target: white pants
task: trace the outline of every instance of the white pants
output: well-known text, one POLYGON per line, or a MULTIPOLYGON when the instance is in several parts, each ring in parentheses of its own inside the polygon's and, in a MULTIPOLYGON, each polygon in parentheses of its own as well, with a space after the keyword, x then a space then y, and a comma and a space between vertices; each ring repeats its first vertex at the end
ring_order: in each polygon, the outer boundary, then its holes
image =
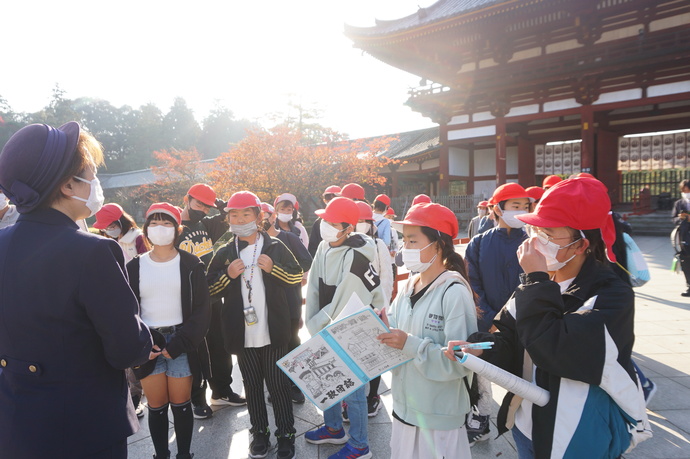
POLYGON ((407 425, 393 418, 391 442, 391 457, 398 459, 466 459, 471 458, 471 454, 465 426, 452 430, 432 430, 407 425))

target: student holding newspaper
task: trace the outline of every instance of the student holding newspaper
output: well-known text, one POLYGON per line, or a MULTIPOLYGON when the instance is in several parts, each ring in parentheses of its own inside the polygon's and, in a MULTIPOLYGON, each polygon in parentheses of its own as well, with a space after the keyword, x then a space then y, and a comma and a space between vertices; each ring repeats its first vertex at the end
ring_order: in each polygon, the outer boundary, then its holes
POLYGON ((412 206, 402 222, 392 224, 403 233, 402 259, 409 270, 418 273, 410 278, 401 290, 391 306, 388 318, 391 331, 378 336, 382 343, 401 350, 411 361, 392 369, 393 423, 391 442, 391 457, 399 458, 422 459, 443 457, 447 459, 467 458, 471 456, 465 422, 470 406, 468 390, 472 373, 461 365, 447 361, 439 350, 450 338, 468 336, 477 330, 476 310, 472 290, 468 282, 464 259, 454 250, 453 239, 458 233, 458 220, 450 209, 435 203, 423 203, 412 206))
MULTIPOLYGON (((516 217, 533 226, 532 237, 521 245, 517 252, 524 274, 513 296, 494 319, 495 333, 477 333, 469 337, 469 342, 494 341, 492 350, 466 350, 551 392, 549 402, 541 408, 508 392, 498 415, 498 429, 501 434, 511 428, 520 458, 575 457, 617 458, 640 441, 651 436, 641 389, 632 364, 634 295, 631 288, 612 271, 607 260, 616 261, 612 251, 615 234, 607 188, 594 178, 575 178, 560 182, 547 191, 533 213, 516 217)), ((465 341, 450 341, 446 353, 447 358, 455 360, 452 349, 465 341)))

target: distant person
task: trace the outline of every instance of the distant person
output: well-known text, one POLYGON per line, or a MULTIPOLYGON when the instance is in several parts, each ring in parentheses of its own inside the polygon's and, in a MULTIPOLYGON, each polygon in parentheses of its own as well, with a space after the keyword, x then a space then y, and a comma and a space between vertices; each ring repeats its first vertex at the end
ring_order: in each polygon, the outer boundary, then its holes
POLYGON ((529 212, 532 213, 537 205, 541 199, 545 191, 543 188, 537 186, 533 186, 525 189, 527 193, 531 200, 529 207, 529 212))
POLYGON ((138 431, 139 426, 126 381, 125 369, 146 362, 152 348, 151 334, 139 317, 139 305, 127 282, 122 251, 115 241, 80 230, 76 222, 94 215, 103 206, 103 194, 95 169, 104 163, 102 145, 75 122, 70 122, 57 129, 44 124, 32 124, 17 131, 6 143, 0 154, 0 189, 16 207, 20 215, 16 224, 0 231, 0 368, 0 456, 10 459, 56 458, 123 459, 127 457, 127 437, 138 431))
POLYGON ((478 225, 477 234, 481 234, 497 226, 497 220, 495 219, 494 206, 490 201, 488 201, 487 210, 488 214, 481 218, 478 225))
POLYGON ((125 212, 121 206, 115 203, 104 204, 103 208, 96 213, 96 221, 93 227, 99 230, 106 236, 116 240, 122 248, 127 262, 137 255, 148 251, 143 233, 138 227, 132 216, 125 212))
POLYGON ((470 220, 467 230, 468 238, 471 239, 478 233, 480 223, 482 218, 486 217, 488 214, 488 201, 480 201, 477 205, 477 215, 470 220))
POLYGON ((428 195, 424 194, 419 194, 413 198, 412 205, 413 206, 417 204, 424 203, 432 203, 431 199, 428 195))
POLYGON ((298 236, 305 248, 309 248, 309 236, 301 221, 299 213, 299 203, 296 197, 290 193, 283 193, 275 199, 274 206, 277 218, 275 224, 276 229, 292 232, 298 236))
POLYGON ((556 184, 562 181, 562 178, 557 175, 549 175, 543 179, 542 186, 542 187, 545 191, 547 190, 556 184))
POLYGON ((684 297, 690 297, 690 221, 688 217, 690 213, 690 180, 687 179, 680 182, 679 186, 681 193, 681 198, 675 202, 672 214, 674 224, 678 227, 678 230, 681 250, 678 256, 686 282, 686 291, 680 294, 684 297))
POLYGON ((356 183, 350 183, 343 186, 340 195, 354 201, 362 201, 367 202, 365 196, 365 192, 364 188, 360 185, 356 183))
POLYGON ((373 216, 375 225, 377 229, 377 234, 380 239, 382 239, 386 246, 389 246, 391 241, 390 236, 391 228, 390 221, 385 218, 386 212, 390 205, 391 201, 389 197, 385 194, 381 194, 376 197, 372 206, 373 208, 373 216))
MULTIPOLYGON (((309 243, 308 250, 312 257, 314 256, 319 245, 321 241, 320 231, 320 218, 317 218, 314 223, 312 227, 311 232, 309 236, 309 243)), ((340 196, 341 188, 335 185, 332 185, 327 187, 322 195, 322 200, 326 206, 334 197, 340 196)))
MULTIPOLYGON (((178 240, 178 247, 199 257, 207 269, 213 256, 213 245, 228 229, 225 210, 225 202, 218 198, 213 188, 206 184, 199 183, 191 186, 184 198, 185 207, 182 212, 182 232, 178 240), (220 212, 214 216, 208 216, 212 207, 220 212)), ((212 318, 207 337, 207 341, 211 365, 211 376, 209 380, 193 381, 192 398, 194 417, 198 419, 210 418, 214 413, 207 402, 206 395, 207 385, 211 388, 211 406, 241 406, 246 404, 246 399, 233 391, 231 385, 233 381, 232 372, 233 368, 232 357, 225 350, 220 322, 222 303, 219 299, 211 299, 212 318)))
POLYGON ((208 287, 205 275, 205 267, 199 258, 177 247, 176 243, 181 231, 181 209, 168 203, 155 203, 147 209, 144 233, 151 250, 132 259, 127 265, 130 285, 140 303, 142 319, 152 331, 159 333, 163 340, 154 347, 149 362, 134 369, 135 375, 140 379, 148 401, 148 425, 155 451, 155 458, 168 458, 169 408, 172 412, 177 449, 176 459, 190 459, 194 456, 190 453, 194 420, 191 399, 193 374, 197 374, 195 379, 200 380, 211 371, 205 338, 209 327, 211 316, 208 287))
POLYGON ((17 211, 16 206, 10 204, 8 198, 4 194, 0 192, 0 229, 13 225, 17 220, 19 216, 19 212, 17 211))

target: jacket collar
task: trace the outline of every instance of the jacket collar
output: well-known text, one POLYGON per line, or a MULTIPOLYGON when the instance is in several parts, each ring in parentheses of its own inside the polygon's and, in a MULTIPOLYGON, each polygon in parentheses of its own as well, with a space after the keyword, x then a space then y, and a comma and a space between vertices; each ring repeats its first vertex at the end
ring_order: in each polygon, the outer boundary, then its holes
POLYGON ((614 272, 591 257, 587 257, 578 274, 571 284, 563 294, 574 297, 584 302, 592 296, 591 292, 596 289, 603 283, 609 282, 612 278, 618 278, 614 272))
POLYGON ((79 227, 73 220, 63 213, 53 208, 43 209, 35 210, 31 212, 22 214, 18 217, 18 221, 27 221, 53 225, 71 227, 78 231, 79 227))
MULTIPOLYGON (((271 238, 267 233, 263 232, 259 232, 262 238, 262 249, 262 254, 268 244, 270 244, 271 238)), ((239 240, 238 243, 239 251, 243 250, 243 249, 249 245, 245 240, 239 240)), ((233 235, 228 242, 229 245, 234 248, 235 246, 235 239, 238 237, 235 235, 233 235)))

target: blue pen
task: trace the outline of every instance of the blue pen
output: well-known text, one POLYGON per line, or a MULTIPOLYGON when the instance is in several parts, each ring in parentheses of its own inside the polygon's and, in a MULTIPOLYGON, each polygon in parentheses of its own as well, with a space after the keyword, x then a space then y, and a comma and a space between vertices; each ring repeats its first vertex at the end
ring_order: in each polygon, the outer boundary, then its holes
POLYGON ((478 343, 467 343, 462 345, 454 346, 453 350, 456 351, 460 351, 464 348, 465 349, 476 349, 485 350, 493 348, 494 342, 480 342, 478 343))

